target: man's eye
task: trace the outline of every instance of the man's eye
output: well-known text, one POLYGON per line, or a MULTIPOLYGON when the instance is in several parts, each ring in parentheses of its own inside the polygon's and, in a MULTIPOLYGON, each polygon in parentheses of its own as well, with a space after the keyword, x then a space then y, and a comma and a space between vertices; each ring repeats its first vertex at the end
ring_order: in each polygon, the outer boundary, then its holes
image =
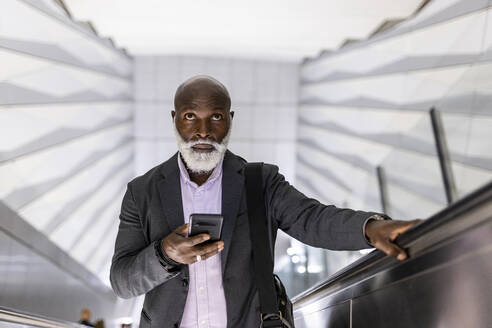
POLYGON ((192 120, 194 118, 194 114, 190 113, 186 113, 184 116, 185 119, 188 120, 192 120))
POLYGON ((222 114, 214 114, 212 117, 213 120, 218 120, 222 119, 223 115, 222 117, 222 114))

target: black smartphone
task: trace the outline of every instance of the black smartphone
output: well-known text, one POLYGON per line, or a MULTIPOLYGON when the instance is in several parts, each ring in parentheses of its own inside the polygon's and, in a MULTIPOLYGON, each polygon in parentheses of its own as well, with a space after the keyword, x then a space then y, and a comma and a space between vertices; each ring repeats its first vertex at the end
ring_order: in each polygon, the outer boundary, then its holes
POLYGON ((190 215, 189 228, 188 232, 188 236, 192 236, 203 233, 206 233, 210 235, 209 241, 216 241, 220 240, 221 236, 222 227, 223 221, 223 216, 219 214, 203 214, 195 213, 190 215))

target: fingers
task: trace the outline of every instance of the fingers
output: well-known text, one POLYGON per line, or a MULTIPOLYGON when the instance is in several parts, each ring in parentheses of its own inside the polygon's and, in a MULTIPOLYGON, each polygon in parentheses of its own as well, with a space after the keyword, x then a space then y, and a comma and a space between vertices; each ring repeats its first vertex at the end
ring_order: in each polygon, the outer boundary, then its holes
POLYGON ((210 244, 204 245, 194 246, 187 259, 187 264, 196 263, 198 254, 201 258, 201 260, 204 260, 215 255, 224 249, 224 244, 222 241, 218 241, 210 244))
POLYGON ((393 241, 401 234, 402 234, 408 230, 422 221, 423 220, 417 219, 416 220, 408 221, 400 221, 394 222, 398 224, 394 226, 390 234, 390 240, 393 241))
POLYGON ((188 224, 185 224, 181 226, 174 230, 175 233, 182 236, 186 236, 186 235, 188 232, 188 224))
MULTIPOLYGON (((204 254, 206 255, 201 255, 201 261, 206 260, 206 259, 215 255, 220 252, 217 250, 215 251, 210 253, 204 254)), ((195 256, 195 261, 197 262, 199 261, 196 261, 196 257, 195 256)))
POLYGON ((198 252, 201 257, 201 260, 204 260, 215 255, 224 249, 224 245, 222 241, 219 241, 219 242, 204 246, 201 246, 199 251, 198 252))
POLYGON ((189 246, 191 247, 204 242, 210 239, 210 235, 205 233, 197 235, 196 236, 188 237, 187 242, 187 246, 189 246))
POLYGON ((423 220, 417 219, 410 221, 374 221, 370 235, 366 229, 366 232, 370 238, 372 245, 387 254, 389 256, 395 257, 401 261, 405 260, 408 256, 404 250, 394 243, 395 239, 400 235, 421 222, 423 220))
POLYGON ((389 241, 377 241, 374 245, 376 248, 382 251, 388 255, 396 258, 401 261, 405 260, 408 256, 407 256, 406 252, 397 245, 389 241))
POLYGON ((213 243, 205 245, 195 246, 194 249, 194 255, 201 255, 202 257, 208 254, 213 252, 217 252, 223 249, 224 245, 223 241, 218 241, 213 243))

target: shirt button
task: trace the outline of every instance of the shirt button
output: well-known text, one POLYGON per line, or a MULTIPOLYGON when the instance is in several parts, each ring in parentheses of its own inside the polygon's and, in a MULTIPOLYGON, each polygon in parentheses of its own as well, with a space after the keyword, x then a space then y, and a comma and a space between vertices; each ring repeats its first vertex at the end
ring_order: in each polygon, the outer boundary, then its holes
POLYGON ((202 319, 201 324, 205 324, 205 320, 203 320, 202 319))
POLYGON ((201 286, 200 285, 199 290, 203 291, 201 290, 204 290, 204 288, 205 287, 201 286))

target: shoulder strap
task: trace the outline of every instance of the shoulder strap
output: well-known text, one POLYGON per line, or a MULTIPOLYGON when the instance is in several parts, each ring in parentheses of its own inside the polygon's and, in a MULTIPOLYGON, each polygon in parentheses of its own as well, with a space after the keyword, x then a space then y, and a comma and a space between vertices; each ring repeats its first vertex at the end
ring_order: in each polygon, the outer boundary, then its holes
POLYGON ((274 282, 273 273, 273 261, 270 252, 269 230, 264 198, 263 181, 262 173, 263 163, 248 163, 245 168, 246 184, 248 215, 250 231, 250 235, 253 251, 253 257, 256 285, 258 289, 260 302, 260 310, 263 315, 273 313, 278 314, 279 310, 276 300, 277 298, 274 282))

